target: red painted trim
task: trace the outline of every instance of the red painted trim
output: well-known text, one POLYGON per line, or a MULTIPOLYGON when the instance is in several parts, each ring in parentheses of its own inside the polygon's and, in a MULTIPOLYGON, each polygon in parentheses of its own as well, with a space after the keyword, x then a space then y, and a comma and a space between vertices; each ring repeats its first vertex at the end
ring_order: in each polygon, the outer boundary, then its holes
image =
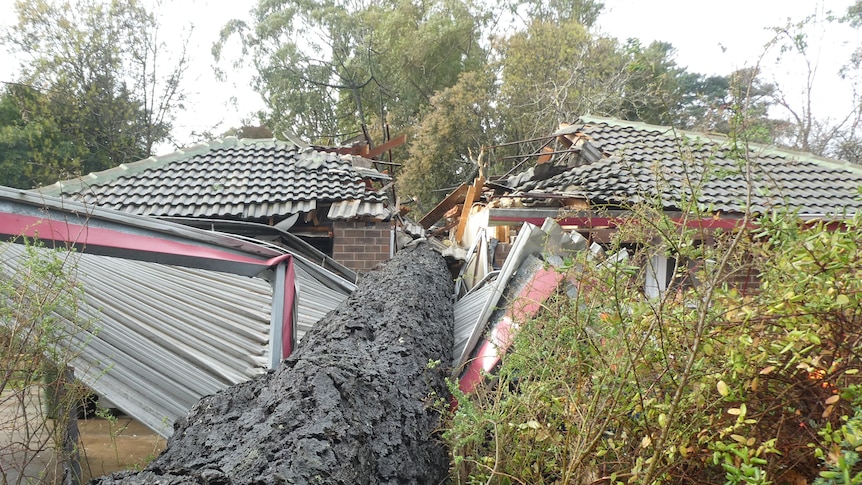
MULTIPOLYGON (((562 226, 577 226, 586 229, 597 227, 606 228, 615 228, 627 222, 627 219, 618 217, 568 217, 554 220, 562 226)), ((718 228, 727 229, 742 228, 742 219, 707 218, 697 219, 672 218, 675 223, 680 224, 685 220, 685 226, 693 228, 714 229, 718 228)), ((545 217, 521 217, 496 215, 489 219, 493 222, 507 222, 520 224, 524 222, 528 222, 539 227, 545 222, 545 217)), ((754 227, 754 224, 749 223, 747 227, 754 227)))
POLYGON ((484 374, 492 371, 500 361, 502 356, 511 344, 512 335, 512 321, 507 317, 505 317, 492 328, 490 339, 483 339, 473 359, 470 360, 466 369, 462 372, 459 383, 460 390, 466 393, 471 393, 482 380, 484 374), (495 342, 500 343, 499 347, 495 342))
POLYGON ((9 236, 23 236, 78 245, 127 250, 147 254, 164 254, 243 263, 261 266, 262 269, 271 266, 287 255, 278 256, 267 261, 212 248, 174 241, 156 237, 132 234, 112 229, 94 227, 55 220, 17 214, 0 213, 0 233, 9 236))
POLYGON ((552 268, 547 270, 543 268, 537 271, 532 277, 529 283, 522 289, 509 307, 501 320, 495 323, 492 328, 490 337, 482 341, 476 354, 462 374, 459 383, 459 388, 464 392, 471 393, 481 381, 484 373, 491 372, 500 361, 501 357, 510 347, 518 324, 536 316, 541 310, 545 301, 552 296, 565 276, 552 268))
POLYGON ((282 296, 284 300, 282 322, 282 359, 291 355, 293 350, 294 341, 293 337, 294 323, 294 315, 296 296, 295 272, 294 268, 293 259, 290 255, 285 255, 285 294, 282 296))
MULTIPOLYGON (((63 221, 10 213, 0 213, 0 234, 13 237, 24 236, 44 240, 72 244, 85 248, 107 248, 124 251, 128 251, 130 255, 167 255, 187 257, 199 260, 210 260, 246 264, 264 269, 273 267, 283 262, 286 266, 284 300, 284 312, 282 318, 282 357, 290 356, 293 349, 294 312, 296 303, 296 294, 295 273, 291 254, 283 254, 265 260, 221 250, 215 248, 168 240, 163 238, 129 233, 113 229, 92 227, 63 221)), ((138 258, 158 262, 156 257, 143 258, 138 258)))

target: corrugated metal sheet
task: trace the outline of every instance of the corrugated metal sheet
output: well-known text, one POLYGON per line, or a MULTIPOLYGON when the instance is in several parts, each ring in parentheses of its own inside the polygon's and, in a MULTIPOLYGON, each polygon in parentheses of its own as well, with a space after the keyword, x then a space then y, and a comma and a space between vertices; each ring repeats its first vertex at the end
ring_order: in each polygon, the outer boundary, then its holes
POLYGON ((454 315, 455 325, 454 332, 453 365, 459 365, 459 359, 465 352, 465 348, 471 335, 486 304, 489 300, 494 290, 494 285, 490 284, 486 285, 476 289, 463 297, 456 302, 454 306, 454 315))
MULTIPOLYGON (((161 264, 85 254, 75 254, 77 277, 83 286, 86 295, 79 315, 93 322, 98 330, 93 334, 80 335, 84 350, 74 362, 76 375, 101 395, 163 436, 171 435, 173 421, 184 414, 199 398, 264 372, 268 364, 270 318, 272 291, 270 284, 262 279, 204 270, 175 267, 161 264)), ((3 270, 10 273, 25 250, 22 245, 3 243, 3 270)))
POLYGON ((350 292, 343 289, 330 287, 319 279, 319 271, 317 279, 301 264, 297 264, 294 268, 296 276, 299 294, 298 305, 298 311, 297 340, 301 339, 317 322, 330 311, 335 309, 340 303, 346 299, 350 292))
POLYGON ((0 187, 0 235, 16 239, 16 243, 0 242, 0 277, 13 277, 26 248, 16 236, 22 234, 41 239, 48 245, 73 245, 78 251, 68 253, 69 265, 86 293, 78 316, 98 327, 98 332, 80 334, 66 342, 70 348, 84 348, 74 363, 76 375, 102 396, 165 437, 172 432, 172 423, 200 398, 259 374, 281 358, 281 316, 278 310, 293 301, 293 286, 273 292, 287 263, 292 263, 300 298, 295 303, 300 333, 311 327, 327 309, 335 307, 356 287, 350 282, 296 254, 288 258, 285 250, 258 242, 162 221, 78 204, 74 202, 0 187))
POLYGON ((527 256, 540 253, 547 238, 547 234, 539 228, 526 222, 519 231, 514 244, 495 281, 490 285, 493 289, 489 293, 479 316, 470 332, 467 342, 456 362, 456 367, 462 366, 467 360, 472 351, 485 331, 485 327, 490 317, 501 297, 510 279, 527 256))

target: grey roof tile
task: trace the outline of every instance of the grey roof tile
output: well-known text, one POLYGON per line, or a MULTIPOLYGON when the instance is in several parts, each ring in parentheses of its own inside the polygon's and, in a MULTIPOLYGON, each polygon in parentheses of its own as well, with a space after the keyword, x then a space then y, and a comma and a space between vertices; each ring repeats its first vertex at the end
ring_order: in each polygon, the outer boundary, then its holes
MULTIPOLYGON (((698 187, 700 207, 725 212, 740 212, 745 204, 749 175, 743 164, 727 155, 728 149, 727 140, 660 127, 605 118, 582 117, 576 124, 562 129, 558 133, 586 135, 588 142, 607 156, 596 162, 567 169, 544 180, 535 180, 533 169, 511 176, 506 184, 520 192, 561 193, 576 187, 595 203, 625 206, 660 195, 667 209, 679 208, 683 194, 690 195, 692 186, 698 187)), ((750 146, 752 207, 761 212, 777 207, 789 207, 809 215, 841 215, 862 209, 862 201, 857 195, 857 188, 862 186, 862 168, 843 162, 825 159, 808 154, 760 146, 750 146)))
POLYGON ((368 212, 383 213, 387 200, 386 195, 368 188, 365 179, 388 180, 388 176, 369 168, 372 162, 356 157, 337 154, 309 147, 300 149, 291 144, 272 140, 243 140, 230 137, 163 156, 150 158, 38 189, 44 194, 73 196, 85 202, 130 213, 157 216, 262 219, 309 211, 317 207, 317 202, 361 201, 368 212))

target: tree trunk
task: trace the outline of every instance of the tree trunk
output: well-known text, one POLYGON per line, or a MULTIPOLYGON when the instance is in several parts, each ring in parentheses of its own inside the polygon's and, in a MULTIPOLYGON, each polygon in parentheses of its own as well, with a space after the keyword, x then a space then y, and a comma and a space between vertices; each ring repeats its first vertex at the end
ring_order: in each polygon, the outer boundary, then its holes
POLYGON ((441 483, 448 474, 448 452, 434 434, 439 427, 439 414, 431 407, 437 399, 448 399, 443 365, 451 360, 453 338, 452 281, 442 257, 423 244, 414 249, 403 250, 383 267, 363 277, 357 290, 337 309, 324 317, 303 341, 298 350, 271 373, 202 399, 178 423, 164 453, 140 473, 125 472, 93 481, 102 484, 125 483, 149 483, 372 484, 441 483))

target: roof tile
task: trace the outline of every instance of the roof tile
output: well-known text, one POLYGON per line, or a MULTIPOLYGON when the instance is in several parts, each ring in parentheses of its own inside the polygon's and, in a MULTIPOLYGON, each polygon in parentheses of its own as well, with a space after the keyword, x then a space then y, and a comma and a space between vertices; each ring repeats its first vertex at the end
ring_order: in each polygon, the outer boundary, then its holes
POLYGON ((163 156, 150 158, 39 189, 43 193, 51 195, 72 195, 88 203, 132 213, 159 216, 188 217, 239 217, 260 219, 314 209, 318 202, 361 201, 368 212, 382 213, 387 199, 385 194, 368 189, 365 179, 389 180, 387 176, 371 168, 371 161, 359 161, 354 158, 311 148, 299 149, 294 145, 273 140, 240 140, 230 137, 163 156))
POLYGON ((564 193, 576 187, 595 203, 626 206, 660 194, 667 209, 679 209, 684 195, 691 195, 693 186, 697 187, 698 202, 701 207, 724 212, 740 212, 744 205, 750 175, 752 190, 751 207, 758 211, 781 206, 799 210, 804 215, 841 215, 862 209, 862 201, 857 195, 857 188, 862 186, 862 168, 845 163, 772 147, 750 146, 751 173, 741 161, 728 157, 727 140, 665 128, 604 118, 582 118, 575 124, 558 132, 585 134, 588 142, 606 154, 606 158, 593 163, 570 168, 543 180, 536 180, 532 169, 509 177, 507 185, 520 192, 564 193))

